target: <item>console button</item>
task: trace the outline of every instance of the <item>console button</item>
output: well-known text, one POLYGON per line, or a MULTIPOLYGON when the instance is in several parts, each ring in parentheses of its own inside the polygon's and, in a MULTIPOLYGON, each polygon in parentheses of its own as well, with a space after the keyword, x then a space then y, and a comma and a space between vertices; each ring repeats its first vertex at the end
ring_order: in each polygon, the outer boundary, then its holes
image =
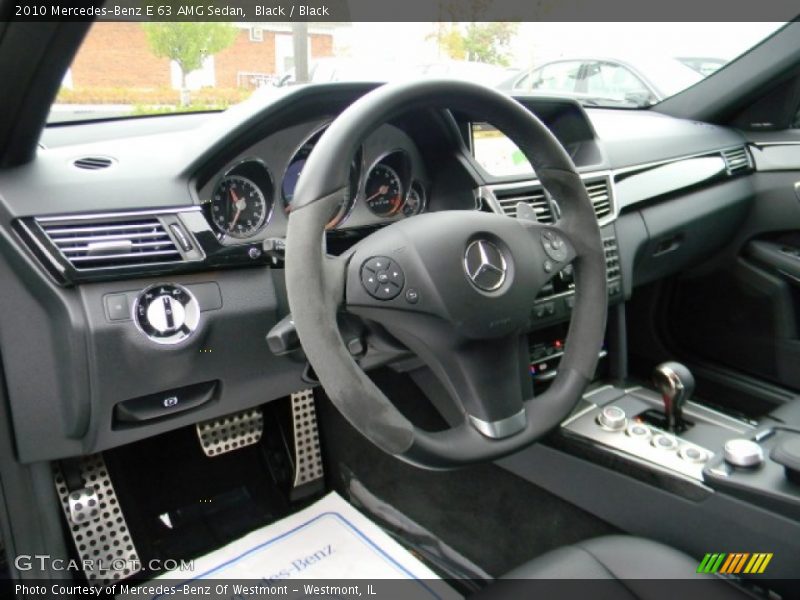
POLYGON ((627 421, 625 411, 616 406, 608 406, 603 408, 597 418, 597 420, 601 427, 613 431, 618 431, 625 428, 627 421))
POLYGON ((664 434, 657 434, 652 439, 651 443, 654 447, 665 450, 674 450, 678 445, 677 441, 674 437, 664 434))
POLYGON ((698 448, 691 446, 684 446, 679 451, 680 458, 693 463, 700 463, 706 461, 708 457, 706 452, 698 448))
POLYGON ((110 321, 129 320, 131 317, 128 301, 126 294, 109 294, 104 297, 104 301, 107 315, 110 321))
POLYGON ((646 425, 639 423, 634 423, 629 425, 626 431, 627 435, 633 438, 646 439, 650 437, 651 433, 650 429, 646 425))
POLYGON ((762 464, 764 460, 763 450, 759 444, 753 441, 746 439, 733 439, 726 442, 724 446, 724 457, 725 461, 734 466, 747 468, 756 467, 762 464))
POLYGON ((217 382, 205 382, 124 401, 117 404, 113 410, 114 428, 142 423, 201 406, 213 399, 217 389, 217 382))

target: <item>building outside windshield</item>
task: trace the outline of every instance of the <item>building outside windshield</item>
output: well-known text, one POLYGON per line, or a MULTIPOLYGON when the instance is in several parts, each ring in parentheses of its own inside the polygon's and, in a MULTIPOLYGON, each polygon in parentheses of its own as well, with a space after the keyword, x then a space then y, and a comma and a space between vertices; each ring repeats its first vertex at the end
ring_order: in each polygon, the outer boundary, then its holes
POLYGON ((777 30, 781 23, 681 23, 437 22, 433 23, 329 22, 310 23, 240 22, 119 22, 95 22, 66 75, 50 116, 49 122, 222 110, 252 98, 291 86, 340 81, 395 81, 445 77, 470 80, 513 93, 563 95, 576 98, 585 105, 637 110, 654 104, 708 77, 777 30))

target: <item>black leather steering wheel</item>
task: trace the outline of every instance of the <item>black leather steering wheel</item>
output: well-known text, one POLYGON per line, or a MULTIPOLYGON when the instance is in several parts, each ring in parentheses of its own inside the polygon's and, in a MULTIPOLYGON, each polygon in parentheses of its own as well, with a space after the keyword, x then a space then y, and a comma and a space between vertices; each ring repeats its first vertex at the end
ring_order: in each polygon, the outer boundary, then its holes
POLYGON ((286 277, 289 305, 304 351, 332 402, 358 431, 386 452, 418 465, 431 468, 446 468, 499 458, 534 442, 568 415, 593 375, 604 335, 607 304, 604 250, 592 204, 569 156, 551 132, 521 104, 498 92, 476 84, 454 81, 428 81, 381 86, 353 103, 330 125, 313 150, 298 182, 289 219, 286 253, 286 277), (477 211, 446 211, 423 214, 393 223, 369 235, 340 257, 325 255, 325 228, 332 210, 347 192, 349 159, 369 132, 404 111, 427 108, 457 110, 491 123, 511 138, 527 157, 545 188, 557 201, 562 215, 555 225, 540 225, 529 210, 516 219, 477 211), (343 310, 381 324, 427 364, 439 378, 462 413, 463 422, 442 432, 427 432, 416 427, 398 411, 351 357, 339 333, 336 316, 343 310), (529 327, 533 302, 540 289, 570 262, 573 266, 577 294, 559 372, 547 392, 533 398, 526 331, 529 327))

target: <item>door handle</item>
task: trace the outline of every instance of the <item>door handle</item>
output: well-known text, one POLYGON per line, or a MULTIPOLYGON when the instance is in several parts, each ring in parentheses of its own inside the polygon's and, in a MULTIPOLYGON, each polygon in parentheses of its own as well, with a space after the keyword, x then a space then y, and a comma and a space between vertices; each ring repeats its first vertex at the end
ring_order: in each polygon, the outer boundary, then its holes
POLYGON ((800 248, 766 241, 751 241, 746 248, 746 254, 755 261, 795 280, 800 281, 800 248))

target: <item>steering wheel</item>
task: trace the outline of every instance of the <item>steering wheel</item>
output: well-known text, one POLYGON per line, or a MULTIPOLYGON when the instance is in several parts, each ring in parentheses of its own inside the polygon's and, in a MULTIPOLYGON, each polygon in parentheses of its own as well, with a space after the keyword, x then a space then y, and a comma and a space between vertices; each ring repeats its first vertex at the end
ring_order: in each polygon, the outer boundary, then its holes
POLYGON ((604 335, 607 305, 604 249, 592 204, 568 154, 549 130, 528 110, 508 96, 474 83, 438 80, 381 86, 353 103, 330 125, 309 157, 297 185, 288 224, 285 271, 289 306, 303 349, 332 403, 359 432, 387 453, 426 468, 449 468, 499 458, 533 443, 569 415, 593 375, 604 335), (477 211, 445 211, 422 214, 396 222, 372 233, 338 258, 325 253, 325 226, 348 187, 349 160, 369 131, 411 109, 454 109, 490 122, 513 140, 530 162, 543 186, 557 201, 562 215, 554 225, 540 225, 526 205, 519 205, 521 219, 477 211), (366 375, 349 353, 336 325, 339 310, 379 323, 426 363, 444 385, 464 420, 443 431, 429 432, 413 426, 366 375), (529 369, 528 332, 534 299, 544 285, 569 263, 574 267, 575 301, 559 372, 546 392, 534 397, 529 369))

